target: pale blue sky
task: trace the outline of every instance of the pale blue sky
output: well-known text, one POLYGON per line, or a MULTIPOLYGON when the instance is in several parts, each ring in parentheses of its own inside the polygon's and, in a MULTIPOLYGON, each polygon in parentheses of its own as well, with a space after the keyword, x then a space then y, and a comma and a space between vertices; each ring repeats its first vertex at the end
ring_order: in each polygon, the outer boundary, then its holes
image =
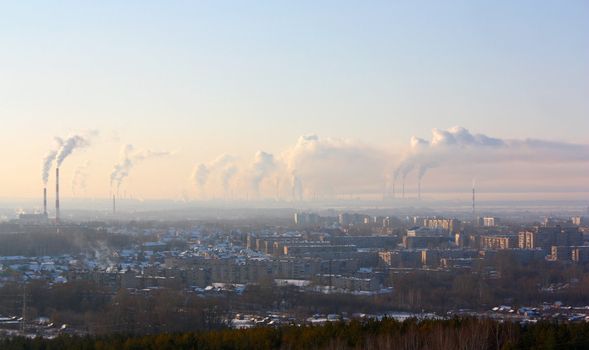
MULTIPOLYGON (((586 143, 589 126, 589 2, 585 1, 187 1, 7 1, 0 4, 0 116, 3 140, 23 151, 18 155, 6 147, 0 154, 24 172, 35 169, 54 135, 62 135, 82 129, 99 129, 104 133, 116 132, 121 140, 148 148, 180 149, 175 166, 208 160, 223 152, 248 155, 259 149, 277 153, 293 144, 299 135, 315 133, 325 137, 353 138, 384 147, 405 144, 412 134, 428 138, 431 129, 461 125, 473 131, 504 138, 536 138, 586 143)), ((106 173, 117 156, 118 144, 103 148, 97 168, 106 173)), ((29 188, 36 174, 24 178, 14 192, 29 188)))

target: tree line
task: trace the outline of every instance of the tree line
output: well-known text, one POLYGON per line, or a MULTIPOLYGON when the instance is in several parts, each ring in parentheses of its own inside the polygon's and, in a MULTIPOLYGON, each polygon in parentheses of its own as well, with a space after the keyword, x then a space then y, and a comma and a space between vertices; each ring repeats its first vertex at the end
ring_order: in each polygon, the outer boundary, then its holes
POLYGON ((418 321, 414 319, 400 322, 390 319, 384 319, 380 321, 359 321, 330 323, 323 326, 285 326, 277 328, 261 327, 243 330, 224 329, 220 330, 177 333, 164 333, 142 336, 133 336, 121 334, 102 336, 62 336, 52 339, 30 338, 18 337, 0 340, 0 348, 10 350, 31 349, 35 350, 74 349, 96 350, 173 349, 320 349, 399 349, 404 350, 433 349, 479 349, 483 350, 530 349, 589 349, 589 324, 584 323, 576 324, 539 323, 531 325, 522 325, 515 323, 501 323, 490 320, 483 320, 471 318, 457 319, 447 320, 428 320, 418 321))

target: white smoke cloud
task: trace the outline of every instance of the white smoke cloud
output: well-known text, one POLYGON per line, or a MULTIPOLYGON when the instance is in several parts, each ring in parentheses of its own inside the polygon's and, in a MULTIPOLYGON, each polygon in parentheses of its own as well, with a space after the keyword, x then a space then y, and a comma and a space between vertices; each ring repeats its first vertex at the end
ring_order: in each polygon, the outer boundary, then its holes
POLYGON ((59 167, 63 162, 75 149, 87 147, 90 145, 90 140, 94 137, 98 135, 98 131, 92 130, 84 133, 72 135, 65 139, 58 137, 53 137, 56 143, 56 147, 50 150, 43 159, 41 176, 43 185, 47 185, 48 180, 51 169, 55 161, 56 167, 59 167))
MULTIPOLYGON (((567 164, 567 169, 574 168, 574 182, 581 176, 578 163, 589 162, 589 145, 527 139, 504 139, 473 133, 460 126, 448 129, 434 129, 430 138, 412 137, 405 150, 389 151, 370 146, 357 141, 328 138, 321 138, 316 135, 301 136, 294 145, 275 155, 261 151, 256 153, 253 160, 249 162, 225 155, 219 156, 215 160, 196 166, 193 173, 193 182, 200 188, 213 196, 226 194, 226 189, 231 186, 245 197, 246 193, 258 198, 280 197, 298 200, 315 198, 324 199, 351 198, 347 196, 377 198, 390 193, 390 186, 397 193, 401 193, 400 179, 405 187, 406 178, 413 173, 419 182, 432 169, 444 168, 448 171, 436 173, 436 189, 442 189, 451 184, 454 191, 464 181, 470 182, 472 177, 483 178, 486 184, 496 188, 516 178, 515 174, 509 173, 516 163, 528 175, 537 176, 535 186, 545 180, 542 173, 546 171, 545 167, 552 164, 567 164), (486 178, 485 174, 493 174, 493 178, 486 178)), ((416 189, 412 180, 410 190, 416 189)))
POLYGON ((583 162, 589 161, 589 145, 576 144, 529 139, 520 140, 496 138, 481 134, 474 134, 462 127, 457 126, 446 130, 432 129, 431 142, 417 137, 411 137, 410 147, 395 171, 394 176, 395 180, 400 173, 404 177, 416 167, 419 182, 430 169, 443 166, 462 166, 470 164, 486 164, 516 162, 523 162, 540 164, 550 162, 554 163, 583 162))
POLYGON ((206 165, 202 163, 196 166, 195 166, 192 174, 192 178, 195 184, 200 190, 202 195, 204 195, 205 190, 204 189, 207 182, 210 171, 206 165))
POLYGON ((251 166, 251 185, 252 189, 256 195, 260 195, 260 183, 275 170, 277 166, 273 155, 269 153, 262 151, 258 151, 255 155, 254 160, 251 166))
POLYGON ((57 152, 55 157, 56 165, 58 168, 63 162, 74 150, 90 146, 90 142, 91 138, 95 137, 98 133, 97 131, 90 131, 82 135, 72 135, 67 138, 61 142, 61 146, 57 152))
POLYGON ((296 174, 294 171, 291 175, 291 191, 292 199, 296 201, 298 201, 303 200, 303 192, 302 183, 300 179, 296 174))
POLYGON ((202 191, 206 188, 209 193, 215 193, 218 185, 224 190, 220 193, 227 195, 227 190, 232 180, 234 188, 258 198, 262 197, 287 198, 295 200, 302 200, 306 197, 335 196, 339 194, 381 193, 384 185, 384 178, 387 173, 392 155, 354 141, 331 139, 320 139, 317 135, 301 136, 296 143, 277 156, 267 152, 258 151, 251 162, 244 164, 234 157, 223 155, 211 162, 198 165, 193 169, 192 178, 196 186, 202 191))
POLYGON ((223 168, 223 169, 221 173, 221 178, 223 189, 226 196, 229 192, 230 186, 231 181, 238 172, 238 167, 234 164, 230 164, 223 168))
MULTIPOLYGON (((481 134, 472 134, 466 129, 458 125, 447 130, 443 130, 435 128, 432 131, 432 137, 431 146, 455 146, 463 148, 468 147, 494 147, 505 146, 507 142, 481 134)), ((426 146, 427 141, 423 140, 422 144, 426 146)))
POLYGON ((392 155, 381 150, 370 147, 354 141, 328 138, 322 140, 316 135, 301 136, 295 145, 282 154, 281 159, 284 163, 290 180, 292 197, 300 200, 305 192, 308 195, 327 195, 368 193, 377 193, 381 192, 385 182, 385 177, 392 155))
POLYGON ((47 185, 48 180, 51 169, 54 161, 56 157, 59 150, 63 144, 63 140, 59 137, 55 137, 56 147, 55 149, 50 150, 47 154, 43 159, 42 166, 42 177, 43 185, 47 185))
POLYGON ((88 175, 87 170, 90 164, 90 161, 86 161, 80 165, 76 167, 74 174, 72 178, 72 194, 75 195, 78 191, 85 192, 87 185, 87 177, 88 175))
POLYGON ((213 172, 219 172, 222 187, 224 192, 227 193, 230 185, 230 182, 237 173, 238 169, 236 162, 237 162, 237 158, 231 155, 226 154, 222 154, 217 158, 210 164, 209 168, 213 172))
POLYGON ((204 196, 206 186, 214 175, 218 178, 218 182, 222 188, 224 195, 228 195, 232 180, 238 172, 239 169, 237 165, 237 158, 228 154, 222 154, 212 161, 208 163, 202 163, 195 166, 192 173, 191 178, 193 182, 199 189, 202 195, 204 196))
POLYGON ((114 166, 111 172, 110 177, 111 189, 118 192, 123 181, 129 176, 130 172, 136 164, 144 160, 160 157, 170 156, 173 153, 166 151, 136 150, 134 146, 130 144, 125 144, 121 150, 119 160, 114 166))

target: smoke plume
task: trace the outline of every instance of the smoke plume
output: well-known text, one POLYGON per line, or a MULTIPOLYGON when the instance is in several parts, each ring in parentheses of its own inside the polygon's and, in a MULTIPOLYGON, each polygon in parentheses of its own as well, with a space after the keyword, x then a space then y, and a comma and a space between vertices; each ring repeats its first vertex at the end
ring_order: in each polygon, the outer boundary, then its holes
POLYGON ((56 165, 59 168, 63 162, 74 150, 87 147, 90 145, 90 138, 96 135, 97 133, 96 131, 92 131, 85 135, 73 135, 69 137, 62 142, 60 147, 55 157, 56 165))
POLYGON ((303 187, 302 183, 300 179, 296 174, 294 171, 291 175, 291 186, 292 196, 293 200, 299 200, 297 201, 303 200, 303 187))
POLYGON ((213 172, 219 172, 220 177, 222 186, 224 191, 227 192, 229 188, 229 184, 233 177, 237 174, 238 170, 235 157, 227 154, 223 154, 218 157, 209 165, 209 169, 213 172))
POLYGON ((86 161, 78 166, 75 170, 72 180, 72 194, 75 195, 78 191, 85 192, 87 185, 87 177, 88 175, 87 170, 89 166, 90 162, 86 161))
POLYGON ((194 168, 192 177, 195 184, 200 190, 202 195, 203 193, 204 195, 204 188, 207 182, 210 171, 206 165, 201 163, 194 168))
POLYGON ((110 175, 111 189, 115 190, 118 192, 123 181, 129 176, 130 172, 137 163, 149 159, 168 156, 172 154, 172 153, 165 151, 136 150, 134 146, 130 144, 126 144, 121 149, 119 161, 114 166, 110 175))
POLYGON ((589 146, 585 145, 529 139, 518 140, 514 139, 500 139, 481 134, 473 134, 465 128, 457 126, 446 130, 433 128, 431 142, 417 137, 411 137, 410 147, 395 171, 395 179, 399 172, 404 178, 416 167, 418 182, 422 179, 429 170, 442 166, 459 166, 469 164, 480 164, 517 162, 538 163, 553 162, 557 163, 570 162, 589 161, 589 146))
POLYGON ((58 146, 54 149, 50 150, 44 158, 43 160, 42 167, 42 180, 44 185, 46 186, 48 181, 49 175, 54 161, 59 149, 60 149, 63 143, 62 139, 58 137, 55 137, 55 141, 57 145, 58 146))
POLYGON ((294 197, 303 198, 303 193, 333 196, 338 194, 369 193, 380 193, 385 185, 385 177, 392 155, 376 148, 370 147, 355 141, 329 138, 323 140, 316 135, 307 135, 299 138, 296 144, 281 155, 281 159, 284 163, 291 185, 291 191, 294 197))
POLYGON ((275 160, 273 155, 262 151, 258 151, 255 155, 254 160, 251 167, 251 186, 254 192, 259 195, 260 188, 260 184, 262 180, 275 170, 276 166, 275 160))
POLYGON ((230 185, 229 187, 230 182, 235 175, 237 174, 238 170, 237 166, 233 164, 231 164, 222 169, 221 178, 223 188, 226 194, 229 190, 230 185))
POLYGON ((238 172, 237 158, 231 155, 226 154, 222 154, 212 161, 208 163, 202 163, 195 166, 191 177, 194 183, 200 190, 203 195, 205 191, 205 188, 211 179, 215 180, 215 178, 220 179, 215 183, 220 184, 225 195, 229 193, 230 184, 232 180, 238 172))
POLYGON ((512 180, 521 173, 504 176, 505 168, 499 165, 508 164, 510 171, 515 163, 529 174, 540 177, 547 171, 546 166, 554 164, 565 164, 574 171, 575 181, 583 175, 577 170, 589 161, 589 145, 529 139, 504 139, 473 133, 461 127, 447 129, 433 129, 430 138, 412 137, 406 148, 398 151, 376 148, 357 141, 329 138, 321 138, 316 135, 301 136, 294 144, 276 155, 259 151, 249 164, 226 155, 219 156, 215 160, 196 166, 193 175, 194 183, 201 188, 213 192, 221 188, 225 194, 231 184, 243 193, 268 196, 291 198, 295 200, 306 198, 334 199, 352 196, 368 196, 382 198, 390 186, 400 195, 407 180, 411 179, 411 191, 416 180, 420 185, 422 180, 433 169, 446 168, 452 171, 438 174, 436 188, 443 187, 463 176, 479 176, 478 171, 493 172, 499 174, 493 177, 502 185, 512 180))

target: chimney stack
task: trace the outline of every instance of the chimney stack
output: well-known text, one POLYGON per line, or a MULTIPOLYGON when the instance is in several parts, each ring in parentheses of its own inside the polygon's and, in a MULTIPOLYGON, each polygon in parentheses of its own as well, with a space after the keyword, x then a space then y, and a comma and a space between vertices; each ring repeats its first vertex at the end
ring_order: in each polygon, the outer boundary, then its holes
POLYGON ((473 180, 472 195, 472 207, 473 223, 476 225, 474 226, 478 226, 476 215, 475 206, 475 185, 473 180))
POLYGON ((418 200, 421 200, 421 179, 418 179, 418 200))
POLYGON ((116 214, 116 205, 115 196, 113 193, 112 200, 112 209, 113 215, 116 214))
POLYGON ((59 192, 59 169, 57 166, 56 171, 56 200, 55 204, 56 214, 56 222, 59 222, 60 218, 60 211, 59 192))
POLYGON ((46 217, 47 215, 47 189, 48 188, 44 187, 43 192, 43 206, 44 210, 43 212, 46 217))

